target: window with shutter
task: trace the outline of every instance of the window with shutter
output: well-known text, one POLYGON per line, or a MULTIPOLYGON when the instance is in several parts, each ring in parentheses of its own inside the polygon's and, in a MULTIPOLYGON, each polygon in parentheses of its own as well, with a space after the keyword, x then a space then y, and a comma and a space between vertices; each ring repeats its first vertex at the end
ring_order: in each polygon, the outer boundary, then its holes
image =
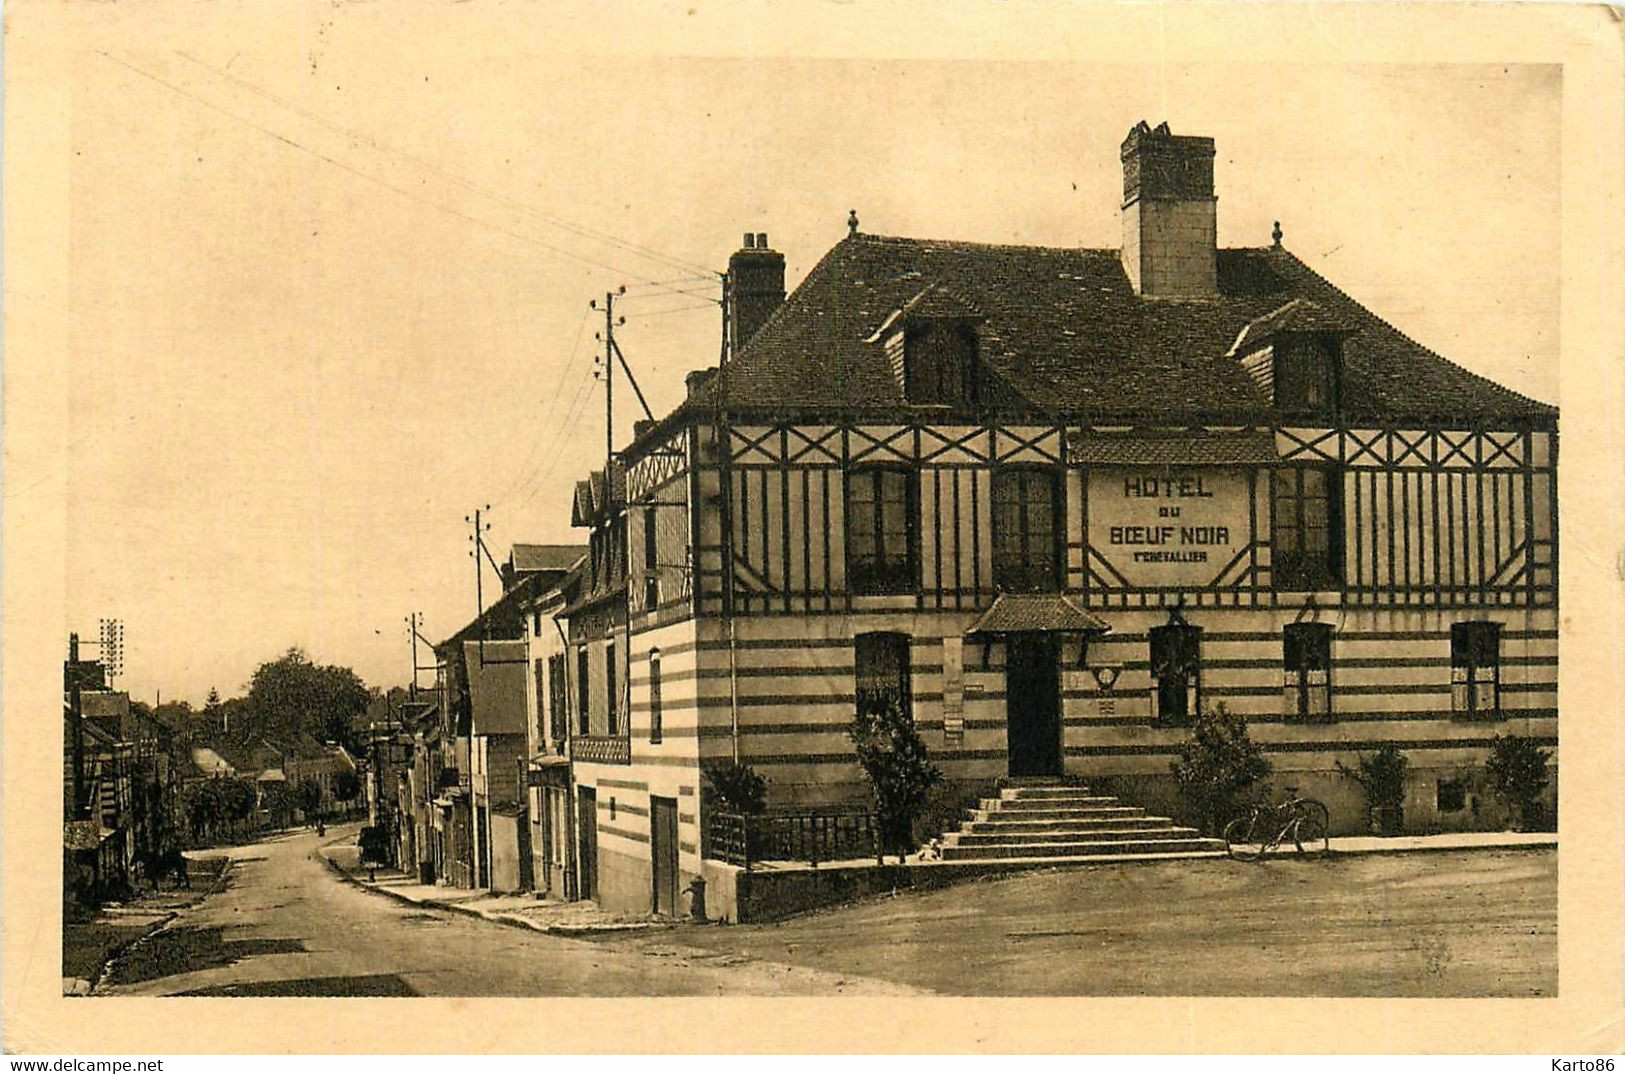
POLYGON ((1182 622, 1173 622, 1149 631, 1154 716, 1159 723, 1174 725, 1187 724, 1193 714, 1199 711, 1200 697, 1200 664, 1201 628, 1182 622))
POLYGON ((1304 719, 1328 719, 1331 714, 1331 646, 1332 628, 1329 624, 1311 623, 1295 623, 1286 625, 1283 632, 1284 698, 1286 716, 1304 719))
POLYGON ((606 734, 613 736, 619 734, 618 691, 618 680, 615 645, 611 643, 605 646, 606 718, 606 734))
POLYGON ((1451 629, 1452 709, 1457 716, 1467 718, 1500 719, 1499 687, 1501 624, 1497 622, 1476 621, 1453 624, 1451 629))
POLYGON ((651 649, 649 655, 649 689, 650 731, 649 742, 661 743, 663 735, 662 693, 661 676, 661 658, 659 649, 651 649))
POLYGON ((590 655, 586 646, 582 646, 577 651, 578 735, 587 736, 591 734, 590 709, 590 655))

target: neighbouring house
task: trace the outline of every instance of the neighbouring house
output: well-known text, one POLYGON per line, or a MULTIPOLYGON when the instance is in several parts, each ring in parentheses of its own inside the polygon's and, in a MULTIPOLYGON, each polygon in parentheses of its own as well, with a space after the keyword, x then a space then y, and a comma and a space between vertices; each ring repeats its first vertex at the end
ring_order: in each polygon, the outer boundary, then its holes
POLYGON ((556 581, 541 588, 526 606, 529 622, 527 655, 531 668, 527 692, 526 806, 532 862, 530 868, 534 891, 543 896, 576 899, 575 847, 569 755, 571 682, 564 628, 557 617, 580 592, 585 549, 568 545, 554 561, 566 568, 556 581))
POLYGON ((1221 704, 1243 715, 1284 782, 1329 802, 1336 831, 1367 826, 1359 790, 1334 765, 1392 741, 1412 759, 1406 820, 1420 829, 1483 825, 1459 787, 1481 781, 1490 738, 1508 731, 1557 745, 1557 409, 1476 375, 1412 340, 1322 277, 1282 243, 1218 247, 1213 140, 1138 124, 1121 144, 1123 242, 1118 248, 1012 246, 863 234, 856 222, 786 299, 783 256, 754 234, 729 261, 726 361, 688 377, 687 399, 576 486, 571 520, 591 534, 578 590, 560 612, 581 892, 614 907, 672 913, 709 840, 701 765, 737 758, 768 777, 770 804, 817 808, 865 798, 848 731, 857 705, 896 705, 910 716, 954 791, 970 796, 1013 777, 1105 780, 1134 803, 1168 808, 1175 798, 1169 767, 1198 711, 1221 704))

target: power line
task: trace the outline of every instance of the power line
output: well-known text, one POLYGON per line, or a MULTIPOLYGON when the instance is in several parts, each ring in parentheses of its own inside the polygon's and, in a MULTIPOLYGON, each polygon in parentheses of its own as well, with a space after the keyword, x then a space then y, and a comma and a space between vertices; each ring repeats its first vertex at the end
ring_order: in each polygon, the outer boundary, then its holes
MULTIPOLYGON (((518 492, 526 484, 525 474, 531 467, 543 438, 539 436, 532 439, 530 448, 520 465, 516 477, 497 499, 504 500, 518 492)), ((586 309, 582 314, 571 350, 561 370, 560 378, 561 384, 572 368, 585 335, 585 330, 591 311, 586 309)), ((552 393, 547 409, 537 422, 544 428, 558 409, 558 405, 565 393, 563 389, 552 393)))
POLYGON ((544 463, 522 490, 526 492, 525 498, 519 503, 521 507, 528 505, 540 491, 547 478, 553 473, 564 454, 563 450, 581 417, 585 415, 585 400, 589 398, 595 380, 591 377, 584 379, 564 417, 549 440, 549 448, 544 454, 544 463))
POLYGON ((626 315, 629 321, 657 317, 698 310, 710 310, 715 309, 716 303, 712 302, 705 302, 639 313, 635 313, 626 315))
POLYGON ((619 267, 509 229, 415 194, 410 191, 334 158, 320 151, 235 113, 186 89, 101 50, 97 50, 97 54, 157 84, 293 148, 312 156, 342 170, 406 198, 463 220, 549 251, 613 273, 624 274, 625 270, 619 267))
MULTIPOLYGON (((365 133, 342 125, 292 103, 223 69, 215 67, 184 51, 178 51, 178 55, 203 68, 328 129, 366 143, 378 151, 393 155, 427 169, 451 182, 567 231, 613 245, 632 253, 682 269, 705 273, 707 278, 715 275, 706 268, 651 248, 534 208, 505 195, 489 190, 429 162, 383 143, 365 133)), ((657 281, 647 281, 647 285, 657 285, 657 281)))

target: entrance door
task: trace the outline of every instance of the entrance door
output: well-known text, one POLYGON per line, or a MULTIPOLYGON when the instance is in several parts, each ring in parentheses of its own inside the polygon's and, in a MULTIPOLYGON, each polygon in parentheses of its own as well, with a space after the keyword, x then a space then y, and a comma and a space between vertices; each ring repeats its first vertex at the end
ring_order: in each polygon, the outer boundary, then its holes
POLYGON ((578 787, 578 831, 579 835, 578 860, 580 874, 579 893, 582 899, 596 899, 598 894, 598 884, 596 852, 596 792, 594 788, 578 787))
POLYGON ((1006 648, 1008 751, 1009 775, 1014 776, 1046 776, 1062 774, 1059 649, 1056 638, 1048 633, 1009 635, 1006 648))
POLYGON ((671 798, 650 797, 651 844, 653 884, 652 908, 654 913, 675 916, 678 912, 678 888, 677 801, 671 798))

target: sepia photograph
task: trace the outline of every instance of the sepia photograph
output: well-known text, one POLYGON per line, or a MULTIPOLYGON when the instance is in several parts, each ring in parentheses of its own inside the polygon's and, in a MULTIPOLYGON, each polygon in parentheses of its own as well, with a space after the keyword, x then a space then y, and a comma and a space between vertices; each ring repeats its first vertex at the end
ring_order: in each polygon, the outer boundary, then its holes
MULTIPOLYGON (((769 18, 761 6, 614 8, 336 3, 62 11, 51 76, 62 256, 50 279, 62 326, 50 360, 7 342, 7 535, 50 514, 53 581, 40 616, 18 621, 21 562, 8 554, 6 627, 29 632, 61 677, 61 885, 37 913, 59 937, 63 1018, 170 1018, 160 997, 215 998, 227 1019, 259 998, 975 997, 1292 1000, 1575 1000, 1559 950, 1559 847, 1613 870, 1574 829, 1559 757, 1586 780, 1602 710, 1558 681, 1575 658, 1567 557, 1613 563, 1560 526, 1560 432, 1595 438, 1597 398, 1617 390, 1618 353, 1600 381, 1566 359, 1576 298, 1565 133, 1577 76, 1558 60, 1307 54, 1124 47, 1088 57, 1017 49, 987 12, 988 56, 947 55, 902 39, 666 49, 652 27, 769 18), (50 396, 48 449, 21 446, 14 388, 50 396), (575 47, 597 24, 639 46, 575 47)), ((49 737, 7 704, 7 743, 49 737)), ((26 807, 54 841, 54 787, 26 807)), ((1579 597, 1582 615, 1619 589, 1616 575, 1579 597)))

